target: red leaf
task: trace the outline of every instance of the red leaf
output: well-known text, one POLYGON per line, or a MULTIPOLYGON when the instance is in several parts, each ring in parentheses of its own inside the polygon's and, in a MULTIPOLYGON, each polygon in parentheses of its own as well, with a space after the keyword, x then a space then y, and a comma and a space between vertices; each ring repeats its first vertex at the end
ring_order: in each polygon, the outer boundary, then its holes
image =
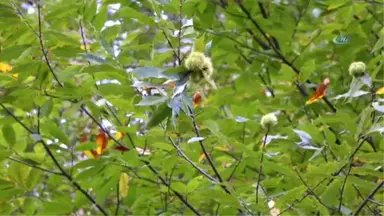
POLYGON ((82 137, 81 135, 80 142, 81 143, 83 143, 87 141, 88 139, 88 137, 84 135, 82 137))
POLYGON ((126 147, 122 146, 116 146, 115 149, 121 152, 129 151, 130 150, 126 147))
POLYGON ((314 94, 306 103, 306 104, 310 104, 322 98, 326 95, 326 90, 328 87, 330 83, 330 82, 329 78, 325 78, 323 82, 317 88, 314 94))

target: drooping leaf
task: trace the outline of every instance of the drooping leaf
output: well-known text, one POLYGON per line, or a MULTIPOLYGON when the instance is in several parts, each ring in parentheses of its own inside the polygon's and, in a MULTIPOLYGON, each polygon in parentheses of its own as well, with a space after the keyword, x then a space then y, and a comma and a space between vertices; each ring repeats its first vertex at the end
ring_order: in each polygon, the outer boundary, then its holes
POLYGON ((271 142, 276 139, 281 139, 285 140, 288 139, 288 136, 283 136, 279 134, 275 135, 268 135, 266 139, 265 138, 265 136, 262 138, 264 143, 264 138, 265 140, 265 145, 267 145, 271 142))
POLYGON ((348 92, 344 94, 338 95, 331 99, 335 100, 338 100, 344 98, 349 98, 347 97, 353 98, 362 96, 370 93, 370 92, 359 90, 357 92, 356 90, 353 94, 350 92, 348 92))
POLYGON ((314 142, 312 138, 309 134, 304 131, 295 129, 292 130, 300 137, 301 141, 296 143, 298 146, 304 149, 313 150, 319 150, 320 148, 314 146, 314 142))
POLYGON ((164 103, 165 104, 160 105, 152 114, 150 119, 149 120, 147 124, 147 127, 150 128, 157 126, 159 124, 165 119, 171 115, 172 109, 168 107, 168 105, 164 103))

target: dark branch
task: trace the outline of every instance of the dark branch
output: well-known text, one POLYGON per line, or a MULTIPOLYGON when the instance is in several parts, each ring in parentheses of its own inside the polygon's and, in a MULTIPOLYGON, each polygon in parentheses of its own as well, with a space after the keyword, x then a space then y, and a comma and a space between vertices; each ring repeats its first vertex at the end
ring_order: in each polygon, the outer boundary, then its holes
MULTIPOLYGON (((104 216, 109 214, 98 204, 94 198, 90 195, 72 178, 64 169, 53 154, 48 145, 43 139, 39 140, 39 142, 44 145, 43 146, 45 150, 54 163, 56 167, 60 170, 61 174, 70 182, 84 195, 88 198, 88 200, 92 202, 104 216)), ((21 121, 21 120, 16 117, 11 111, 1 104, 0 105, 8 114, 9 114, 26 130, 31 134, 36 134, 40 135, 40 134, 33 131, 27 127, 21 121)))
POLYGON ((54 78, 58 84, 62 87, 64 86, 59 80, 52 67, 50 63, 47 55, 47 51, 45 49, 42 37, 41 19, 41 2, 40 0, 36 2, 37 6, 38 24, 38 37, 40 45, 40 48, 44 57, 46 63, 54 78))
POLYGON ((353 216, 357 216, 364 207, 366 204, 367 206, 368 201, 374 196, 383 185, 384 183, 383 179, 382 181, 377 184, 376 186, 367 197, 360 205, 353 215, 353 216))

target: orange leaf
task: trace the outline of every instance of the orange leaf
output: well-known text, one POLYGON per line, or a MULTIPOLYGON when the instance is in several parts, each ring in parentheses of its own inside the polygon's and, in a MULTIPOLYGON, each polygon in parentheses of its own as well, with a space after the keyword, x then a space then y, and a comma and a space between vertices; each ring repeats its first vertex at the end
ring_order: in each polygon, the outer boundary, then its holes
POLYGON ((105 150, 107 146, 108 142, 108 136, 104 131, 100 129, 99 131, 99 135, 96 138, 96 143, 100 146, 97 149, 97 153, 100 154, 102 154, 105 150))
POLYGON ((174 82, 169 82, 168 84, 171 89, 173 89, 174 88, 176 83, 174 82))
POLYGON ((200 155, 199 160, 198 158, 199 163, 201 163, 203 159, 204 160, 206 157, 204 153, 200 155))
POLYGON ((310 104, 322 98, 326 95, 326 90, 328 87, 330 83, 330 82, 329 78, 325 78, 327 79, 324 79, 323 83, 320 84, 317 88, 314 94, 306 103, 306 104, 310 104))
POLYGON ((195 92, 192 98, 193 104, 194 107, 196 108, 201 102, 201 96, 199 92, 195 92))

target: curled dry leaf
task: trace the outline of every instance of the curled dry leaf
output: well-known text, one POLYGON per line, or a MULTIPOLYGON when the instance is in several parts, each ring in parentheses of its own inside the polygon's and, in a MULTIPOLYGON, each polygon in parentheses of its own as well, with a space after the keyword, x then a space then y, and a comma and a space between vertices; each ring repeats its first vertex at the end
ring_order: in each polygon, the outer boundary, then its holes
MULTIPOLYGON (((100 129, 99 132, 99 133, 96 138, 96 142, 98 146, 97 148, 89 151, 84 151, 84 154, 88 156, 88 157, 92 157, 96 159, 100 157, 100 155, 104 153, 107 147, 108 143, 108 136, 104 131, 100 129)), ((80 143, 83 143, 87 141, 88 139, 88 137, 86 136, 82 136, 80 139, 80 143)))
POLYGON ((200 105, 201 101, 201 94, 199 92, 195 92, 192 98, 193 104, 193 105, 195 108, 200 105))
POLYGON ((306 104, 310 104, 322 98, 326 95, 326 90, 328 87, 330 83, 330 82, 329 78, 325 78, 323 82, 317 88, 314 94, 306 103, 306 104))

